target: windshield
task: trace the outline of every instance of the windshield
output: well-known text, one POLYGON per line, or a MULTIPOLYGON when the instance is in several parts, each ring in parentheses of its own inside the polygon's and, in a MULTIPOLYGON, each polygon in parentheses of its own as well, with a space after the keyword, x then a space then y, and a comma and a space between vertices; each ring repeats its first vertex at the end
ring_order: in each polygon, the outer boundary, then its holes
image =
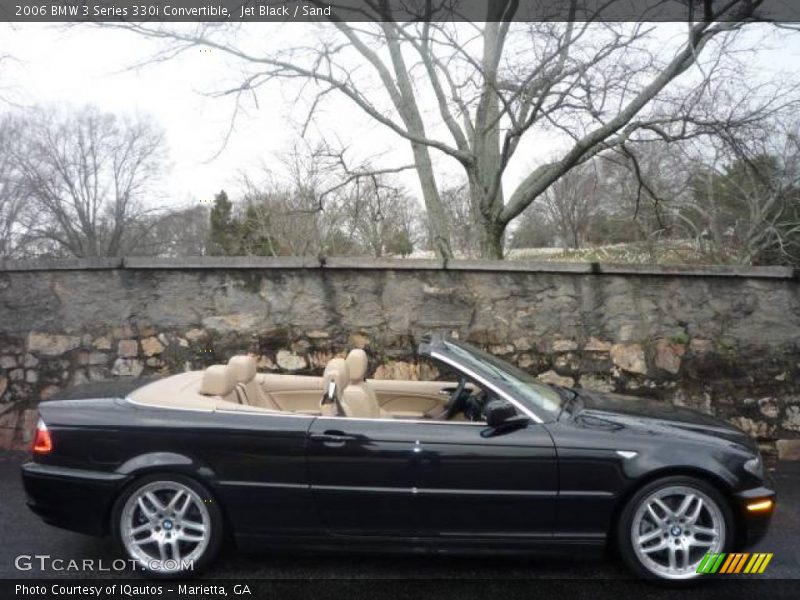
POLYGON ((563 399, 554 389, 538 381, 535 377, 513 365, 468 344, 454 340, 448 339, 443 342, 462 365, 488 377, 508 391, 516 399, 522 402, 537 414, 543 414, 556 419, 563 399))

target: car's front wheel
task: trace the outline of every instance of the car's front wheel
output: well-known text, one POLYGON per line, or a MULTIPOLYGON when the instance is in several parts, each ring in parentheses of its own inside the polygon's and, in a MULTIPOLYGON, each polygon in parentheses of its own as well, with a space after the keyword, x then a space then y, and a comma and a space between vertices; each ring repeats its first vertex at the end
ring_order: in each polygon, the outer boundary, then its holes
POLYGON ((223 521, 220 509, 207 490, 194 480, 182 475, 146 475, 128 487, 118 499, 112 513, 112 528, 115 539, 129 558, 134 560, 138 567, 155 576, 186 576, 202 570, 217 556, 221 545, 223 521))
POLYGON ((707 553, 727 552, 734 537, 732 513, 726 500, 716 488, 695 477, 676 476, 659 479, 644 486, 630 500, 623 510, 618 525, 617 537, 622 557, 633 572, 642 577, 666 580, 688 580, 699 576, 697 569, 707 553))

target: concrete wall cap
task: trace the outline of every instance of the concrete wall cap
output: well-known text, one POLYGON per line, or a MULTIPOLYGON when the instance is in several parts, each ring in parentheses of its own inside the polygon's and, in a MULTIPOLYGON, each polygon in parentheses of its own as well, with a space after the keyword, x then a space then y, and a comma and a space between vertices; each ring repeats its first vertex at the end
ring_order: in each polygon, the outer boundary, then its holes
POLYGON ((228 269, 233 270, 308 269, 392 271, 396 270, 543 273, 584 275, 693 277, 800 280, 800 269, 780 266, 723 266, 609 264, 599 263, 515 260, 454 259, 447 261, 439 259, 412 259, 353 257, 264 257, 254 256, 232 257, 216 257, 202 256, 173 258, 153 257, 67 258, 6 259, 0 260, 0 271, 6 272, 121 269, 128 270, 179 270, 228 269))

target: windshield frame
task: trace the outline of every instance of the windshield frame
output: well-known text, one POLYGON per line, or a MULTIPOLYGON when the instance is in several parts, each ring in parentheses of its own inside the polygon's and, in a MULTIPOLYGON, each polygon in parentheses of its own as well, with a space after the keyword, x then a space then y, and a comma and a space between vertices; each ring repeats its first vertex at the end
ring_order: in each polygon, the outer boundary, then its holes
POLYGON ((565 401, 557 391, 538 381, 531 375, 508 362, 461 341, 436 335, 431 338, 430 343, 420 344, 420 354, 439 360, 460 371, 470 378, 492 390, 519 409, 523 413, 538 423, 555 422, 565 401), (502 377, 497 376, 498 371, 502 373, 502 377), (465 354, 469 357, 465 360, 465 354))

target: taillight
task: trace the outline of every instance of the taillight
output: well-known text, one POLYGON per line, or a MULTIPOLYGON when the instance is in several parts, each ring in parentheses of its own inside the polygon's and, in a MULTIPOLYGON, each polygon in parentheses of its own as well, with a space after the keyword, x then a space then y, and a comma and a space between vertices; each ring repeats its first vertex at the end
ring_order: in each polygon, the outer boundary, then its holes
POLYGON ((33 452, 36 454, 45 454, 51 452, 53 448, 52 439, 49 431, 44 421, 40 418, 37 423, 33 441, 33 452))

